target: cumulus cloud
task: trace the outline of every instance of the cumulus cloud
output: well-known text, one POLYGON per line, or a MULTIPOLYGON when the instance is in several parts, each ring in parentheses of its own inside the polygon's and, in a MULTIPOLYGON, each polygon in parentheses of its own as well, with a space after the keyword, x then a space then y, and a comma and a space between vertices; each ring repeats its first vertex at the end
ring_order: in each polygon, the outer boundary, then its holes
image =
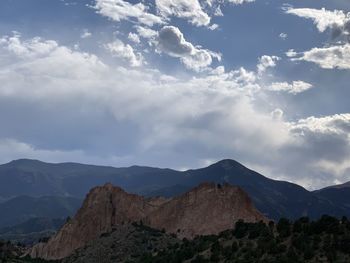
MULTIPOLYGON (((287 8, 285 12, 305 18, 312 19, 320 32, 323 32, 328 29, 332 29, 332 37, 336 38, 340 36, 344 36, 346 40, 350 42, 350 14, 340 10, 329 11, 324 8, 320 9, 300 8, 295 9, 293 8, 287 8)), ((301 60, 315 63, 322 68, 329 69, 350 69, 350 44, 346 42, 341 42, 341 45, 328 46, 321 48, 316 47, 310 50, 298 54, 294 50, 290 50, 285 54, 289 57, 293 58, 294 61, 301 60)))
POLYGON ((218 29, 218 24, 210 24, 211 20, 211 16, 223 16, 221 9, 221 5, 228 3, 238 5, 253 2, 256 0, 209 0, 205 1, 193 0, 155 0, 155 6, 157 14, 152 13, 149 5, 142 1, 136 4, 133 4, 127 1, 121 0, 95 0, 96 2, 94 6, 98 13, 115 21, 128 20, 132 20, 151 27, 156 24, 168 24, 172 17, 176 17, 184 19, 196 26, 205 26, 212 30, 218 29))
POLYGON ((343 34, 349 37, 350 31, 350 13, 347 13, 341 10, 337 10, 331 11, 327 10, 324 8, 320 9, 302 8, 287 8, 286 11, 287 14, 292 14, 301 17, 313 20, 314 23, 319 31, 323 32, 328 29, 332 29, 332 34, 334 38, 339 36, 343 34))
POLYGON ((94 7, 98 13, 115 21, 128 20, 133 19, 139 23, 149 26, 153 26, 155 24, 163 24, 164 22, 163 18, 162 18, 147 11, 149 9, 145 4, 141 3, 133 4, 129 2, 122 0, 97 0, 94 7))
POLYGON ((259 60, 259 64, 257 65, 258 73, 261 74, 266 71, 266 69, 275 67, 278 60, 280 60, 280 58, 276 56, 272 56, 264 55, 259 60))
POLYGON ((133 47, 128 44, 124 44, 121 40, 115 40, 114 42, 106 44, 105 47, 107 49, 111 52, 113 56, 120 58, 127 61, 132 67, 137 67, 143 65, 144 61, 144 59, 141 53, 136 53, 133 48, 133 47))
POLYGON ((314 63, 318 65, 322 68, 329 69, 336 69, 334 68, 343 69, 350 69, 350 44, 344 44, 346 45, 333 46, 321 48, 314 48, 308 51, 302 52, 299 57, 297 53, 291 52, 289 54, 290 57, 294 57, 293 60, 301 60, 314 63))
POLYGON ((332 185, 338 181, 348 181, 348 173, 350 170, 350 135, 350 114, 336 114, 336 115, 321 117, 311 117, 303 119, 291 124, 291 132, 298 140, 297 144, 302 155, 305 160, 300 162, 303 163, 307 162, 310 168, 316 175, 315 182, 318 178, 319 181, 326 180, 332 185), (332 173, 332 177, 328 175, 332 173))
POLYGON ((234 76, 236 81, 242 83, 255 83, 257 79, 256 73, 251 71, 247 71, 245 68, 241 67, 241 68, 232 72, 232 73, 234 76))
POLYGON ((320 32, 324 32, 325 30, 329 28, 333 28, 334 26, 341 27, 347 22, 349 18, 347 14, 344 13, 344 11, 338 10, 331 11, 327 10, 324 8, 320 9, 302 8, 290 8, 286 10, 287 15, 288 14, 292 14, 303 18, 312 19, 320 32))
POLYGON ((149 39, 155 38, 158 34, 158 32, 152 29, 146 27, 140 26, 135 26, 135 28, 139 35, 144 38, 149 39))
POLYGON ((284 82, 275 82, 271 84, 268 88, 269 90, 274 91, 282 91, 290 93, 295 95, 296 94, 301 93, 312 88, 313 86, 312 84, 302 81, 293 81, 292 83, 284 82))
POLYGON ((197 26, 209 26, 211 18, 209 16, 202 8, 198 0, 155 0, 158 11, 163 17, 167 18, 173 16, 186 19, 193 24, 197 26))
POLYGON ((307 135, 304 133, 315 133, 329 135, 333 134, 334 135, 342 135, 347 142, 350 138, 349 136, 350 134, 350 114, 337 114, 330 116, 322 117, 318 118, 313 116, 305 119, 302 119, 295 123, 293 125, 292 131, 295 133, 300 134, 304 136, 307 135))
POLYGON ((183 64, 190 69, 198 71, 204 69, 212 64, 213 58, 219 60, 221 59, 221 55, 212 51, 196 47, 191 43, 186 41, 181 31, 177 27, 171 26, 164 26, 160 31, 158 35, 158 46, 159 50, 171 56, 180 58, 183 64))
POLYGON ((172 56, 177 57, 182 57, 186 55, 191 55, 192 52, 195 48, 192 44, 186 41, 182 33, 177 27, 171 26, 165 26, 160 30, 159 35, 158 42, 159 40, 159 48, 164 52, 172 56))
POLYGON ((128 39, 133 42, 135 43, 139 43, 141 42, 139 36, 135 33, 130 32, 128 35, 128 39))
MULTIPOLYGON (((128 160, 128 163, 114 163, 120 165, 136 163, 140 161, 157 165, 174 167, 180 166, 199 165, 201 159, 230 153, 232 149, 246 151, 255 147, 246 147, 245 143, 269 142, 253 150, 258 155, 264 148, 277 147, 286 139, 286 130, 282 124, 273 120, 269 114, 256 112, 245 85, 236 80, 236 75, 220 70, 214 75, 185 79, 170 78, 154 70, 144 70, 125 68, 121 66, 111 67, 105 64, 93 55, 82 53, 57 44, 55 48, 43 56, 21 60, 21 56, 7 49, 10 43, 4 43, 1 52, 16 62, 9 71, 9 65, 1 65, 0 70, 0 81, 4 84, 0 92, 0 118, 8 124, 0 132, 0 137, 23 143, 34 149, 43 149, 50 151, 70 152, 81 151, 87 155, 108 156, 117 160, 128 160), (12 121, 8 121, 8 112, 12 112, 12 121)), ((18 44, 25 49, 32 41, 22 41, 18 38, 18 44)), ((76 159, 69 155, 72 161, 76 159)))
POLYGON ((39 37, 34 38, 21 43, 20 38, 20 34, 16 33, 12 37, 6 36, 0 38, 0 44, 3 48, 12 53, 23 58, 28 57, 36 57, 41 55, 45 55, 56 49, 58 45, 55 41, 49 40, 44 41, 39 37))
MULTIPOLYGON (((0 64, 0 119, 5 123, 0 130, 0 159, 26 157, 42 159, 48 161, 75 161, 108 164, 118 166, 141 164, 168 167, 196 167, 206 164, 208 160, 232 157, 254 167, 266 167, 267 176, 299 182, 307 186, 318 187, 338 181, 345 181, 348 170, 350 119, 349 114, 307 118, 287 123, 282 110, 268 107, 253 93, 258 91, 260 86, 253 73, 243 69, 227 72, 221 67, 209 74, 192 77, 167 76, 154 69, 125 67, 119 64, 109 65, 94 55, 70 49, 55 42, 38 38, 23 40, 18 36, 1 38, 0 50, 2 57, 0 64), (337 173, 332 173, 339 163, 337 173), (40 46, 46 47, 43 51, 40 46)), ((182 49, 174 48, 172 53, 182 49)))

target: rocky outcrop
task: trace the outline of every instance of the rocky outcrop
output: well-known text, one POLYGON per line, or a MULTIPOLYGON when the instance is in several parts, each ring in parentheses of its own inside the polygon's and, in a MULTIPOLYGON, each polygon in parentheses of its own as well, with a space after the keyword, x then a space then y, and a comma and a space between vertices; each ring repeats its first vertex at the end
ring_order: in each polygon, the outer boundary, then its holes
POLYGON ((235 222, 240 219, 250 222, 254 222, 267 219, 255 209, 248 195, 238 187, 227 185, 220 186, 210 183, 205 183, 186 193, 173 199, 157 198, 148 199, 134 194, 130 194, 121 189, 110 184, 95 188, 90 191, 76 216, 64 225, 59 232, 46 243, 41 243, 33 247, 29 253, 31 257, 51 260, 60 259, 68 256, 75 250, 84 246, 90 241, 98 238, 101 234, 110 232, 119 226, 133 222, 141 222, 157 229, 163 229, 169 233, 175 233, 180 237, 192 238, 197 235, 210 234, 216 234, 222 231, 233 227, 235 222))
POLYGON ((158 201, 152 200, 149 202, 141 196, 127 193, 123 190, 110 184, 107 184, 102 187, 97 187, 92 189, 87 196, 82 206, 78 211, 75 217, 64 225, 60 231, 45 244, 39 244, 33 247, 29 255, 34 258, 55 259, 63 258, 69 255, 76 249, 82 247, 90 241, 97 238, 103 233, 110 232, 113 226, 125 224, 140 220, 145 217, 159 206, 158 201))
POLYGON ((219 186, 209 183, 204 183, 190 191, 163 204, 157 209, 150 213, 145 222, 152 227, 165 230, 170 233, 176 233, 178 237, 191 239, 198 235, 202 235, 217 234, 222 231, 233 228, 236 221, 243 219, 248 222, 256 222, 262 220, 267 220, 256 210, 247 194, 240 188, 226 184, 219 186))

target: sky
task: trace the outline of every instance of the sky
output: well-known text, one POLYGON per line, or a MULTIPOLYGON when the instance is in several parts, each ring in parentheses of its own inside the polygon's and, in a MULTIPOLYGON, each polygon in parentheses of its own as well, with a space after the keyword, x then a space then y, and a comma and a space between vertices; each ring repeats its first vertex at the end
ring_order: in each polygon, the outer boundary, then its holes
POLYGON ((116 166, 144 165, 182 170, 207 166, 221 159, 234 159, 270 178, 297 183, 309 189, 318 189, 326 186, 350 181, 350 2, 346 0, 154 0, 1 0, 0 8, 0 164, 23 157, 51 162, 76 162, 116 166))

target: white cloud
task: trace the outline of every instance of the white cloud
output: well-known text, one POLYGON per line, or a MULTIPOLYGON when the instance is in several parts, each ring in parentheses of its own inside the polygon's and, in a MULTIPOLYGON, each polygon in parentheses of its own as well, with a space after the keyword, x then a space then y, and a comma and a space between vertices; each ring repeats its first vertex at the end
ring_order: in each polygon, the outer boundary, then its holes
POLYGON ((267 176, 310 184, 314 188, 329 184, 336 180, 341 182, 346 180, 348 172, 350 121, 350 114, 307 118, 294 122, 285 122, 283 110, 268 107, 255 94, 259 89, 255 73, 242 69, 226 73, 222 67, 208 74, 191 77, 168 76, 145 67, 135 68, 104 64, 97 56, 62 46, 55 42, 37 38, 24 41, 18 36, 1 38, 0 51, 3 57, 0 63, 0 119, 7 124, 0 128, 0 159, 26 157, 55 161, 59 160, 98 163, 120 166, 139 164, 178 168, 199 166, 205 161, 231 157, 256 167, 267 167, 267 176), (39 46, 47 47, 48 42, 50 47, 39 52, 39 46), (338 163, 340 168, 333 174, 338 163))
POLYGON ((0 39, 0 45, 3 45, 5 49, 23 58, 28 57, 35 57, 43 55, 45 55, 56 49, 58 45, 55 41, 47 40, 49 41, 43 41, 41 38, 37 37, 29 40, 23 43, 20 42, 20 36, 17 32, 13 36, 9 37, 10 36, 5 36, 1 38, 0 39))
POLYGON ((94 8, 96 9, 98 13, 115 21, 128 20, 136 21, 140 24, 146 25, 150 27, 157 24, 169 24, 173 16, 184 19, 196 26, 204 26, 212 30, 218 29, 219 25, 215 24, 211 24, 211 16, 224 16, 221 10, 221 6, 227 3, 237 5, 254 2, 256 0, 208 0, 204 1, 198 0, 155 0, 155 6, 157 14, 152 13, 150 6, 144 1, 134 4, 124 0, 95 0, 94 8))
POLYGON ((346 41, 339 41, 342 45, 328 46, 321 48, 316 47, 308 51, 303 52, 299 54, 292 50, 290 50, 285 54, 289 57, 293 57, 293 60, 302 60, 314 63, 325 69, 350 69, 350 45, 346 42, 350 40, 350 14, 340 10, 329 11, 324 8, 320 9, 300 8, 295 9, 293 8, 287 8, 285 13, 296 15, 305 18, 312 19, 320 32, 323 32, 328 29, 332 29, 332 37, 337 38, 340 36, 344 36, 346 41))
POLYGON ((271 84, 268 88, 269 90, 274 91, 284 91, 295 95, 296 94, 303 92, 312 88, 313 86, 312 84, 302 81, 293 81, 292 83, 284 82, 275 82, 271 84))
POLYGON ((88 38, 92 36, 92 33, 87 30, 89 29, 84 29, 83 32, 82 32, 80 37, 83 39, 84 39, 88 38))
POLYGON ((292 14, 303 18, 312 19, 320 32, 324 32, 326 29, 335 27, 343 27, 348 20, 350 19, 348 14, 344 13, 344 11, 338 10, 331 11, 327 10, 324 8, 320 9, 302 8, 290 8, 286 10, 287 15, 288 14, 292 14))
POLYGON ((257 65, 258 73, 261 74, 266 71, 266 69, 275 67, 278 60, 280 60, 280 58, 276 56, 272 56, 264 55, 259 60, 259 64, 257 65))
POLYGON ((276 109, 271 112, 271 116, 275 119, 280 120, 283 118, 283 114, 284 114, 283 110, 282 110, 278 108, 276 109))
POLYGON ((237 5, 247 3, 255 2, 255 0, 227 0, 227 2, 232 3, 237 5))
POLYGON ((211 29, 209 30, 215 30, 219 28, 219 25, 217 24, 213 24, 207 28, 211 29))
POLYGON ((333 38, 338 37, 342 35, 349 37, 350 33, 350 12, 348 13, 341 10, 337 10, 331 11, 327 10, 324 8, 320 9, 302 8, 287 8, 286 11, 287 14, 291 14, 308 19, 312 19, 317 28, 321 33, 328 29, 331 29, 333 38))
POLYGON ((158 32, 149 28, 141 26, 135 26, 136 30, 140 36, 144 38, 149 39, 155 38, 158 34, 158 32))
POLYGON ((287 34, 282 32, 282 33, 279 34, 279 37, 284 40, 285 40, 289 37, 288 36, 287 34))
POLYGON ((164 26, 160 31, 158 35, 158 46, 159 50, 171 56, 180 58, 183 63, 187 68, 199 71, 206 68, 212 64, 213 58, 219 60, 221 59, 221 55, 212 51, 200 48, 195 47, 190 43, 186 41, 181 31, 177 27, 171 26, 164 26))
MULTIPOLYGON (((291 124, 291 133, 298 138, 298 145, 300 145, 300 151, 304 159, 300 164, 308 163, 309 169, 315 173, 315 181, 319 180, 319 183, 324 184, 321 180, 328 181, 328 184, 332 184, 335 182, 341 182, 348 181, 348 175, 350 171, 350 114, 337 114, 335 115, 320 117, 311 117, 303 119, 291 124)), ((310 177, 311 184, 314 183, 310 177)))
POLYGON ((139 36, 137 34, 130 32, 128 35, 128 39, 133 42, 135 43, 139 43, 141 42, 139 36))
POLYGON ((126 1, 122 0, 97 0, 94 7, 98 13, 111 19, 117 21, 133 19, 140 23, 148 26, 152 26, 155 24, 163 24, 164 22, 162 18, 153 14, 148 12, 148 7, 142 3, 132 4, 126 1))
MULTIPOLYGON (((33 149, 66 152, 81 152, 87 155, 100 156, 115 156, 123 160, 127 159, 129 163, 117 163, 113 165, 123 165, 143 162, 172 167, 194 165, 202 158, 213 157, 233 151, 253 151, 255 155, 282 144, 286 137, 286 127, 272 119, 269 113, 257 112, 253 107, 249 92, 249 86, 236 80, 235 74, 225 73, 221 69, 215 74, 201 77, 180 79, 166 76, 154 70, 125 68, 120 66, 107 66, 93 55, 71 50, 55 42, 57 47, 41 57, 29 56, 23 60, 20 54, 7 50, 9 43, 3 45, 1 51, 4 56, 10 56, 15 63, 9 69, 9 65, 0 65, 0 80, 3 84, 0 93, 0 118, 4 119, 10 111, 14 119, 1 129, 0 138, 7 138, 28 145, 33 149), (259 144, 261 147, 246 147, 248 143, 259 144), (186 149, 178 155, 176 149, 186 149), (60 136, 64 133, 70 136, 60 136)), ((18 45, 25 50, 32 41, 22 41, 18 37, 18 45)), ((68 156, 73 161, 79 157, 68 156)))
POLYGON ((144 64, 144 59, 141 53, 136 53, 133 48, 129 44, 125 44, 120 40, 115 40, 114 42, 106 44, 105 46, 113 55, 114 56, 122 59, 128 61, 129 64, 133 67, 138 67, 144 64))
POLYGON ((298 55, 297 51, 296 53, 294 49, 290 49, 285 53, 287 57, 294 57, 298 55))
POLYGON ((172 16, 181 18, 185 19, 191 23, 196 26, 205 26, 212 30, 218 29, 218 25, 214 24, 210 25, 211 20, 211 16, 223 16, 221 9, 221 5, 228 3, 238 5, 246 3, 254 2, 256 0, 209 0, 205 1, 195 0, 156 0, 156 6, 159 14, 169 21, 172 16))
POLYGON ((236 81, 240 83, 255 83, 256 79, 257 79, 256 74, 255 72, 248 71, 244 68, 242 67, 238 70, 236 70, 232 72, 234 76, 236 81))
POLYGON ((173 16, 186 19, 193 24, 197 26, 209 26, 211 18, 209 16, 202 8, 198 0, 155 0, 158 11, 163 17, 167 18, 173 16))
MULTIPOLYGON (((322 68, 329 69, 336 69, 334 68, 343 69, 350 69, 350 44, 344 44, 346 45, 335 46, 320 48, 314 48, 308 51, 301 53, 301 56, 293 58, 293 60, 301 60, 305 61, 312 62, 318 65, 322 68)), ((290 53, 290 56, 296 56, 296 53, 290 53)))
POLYGON ((313 116, 305 119, 302 119, 295 123, 293 123, 292 129, 294 133, 301 134, 299 135, 305 136, 305 133, 315 133, 327 135, 343 135, 346 140, 350 140, 350 114, 336 114, 336 115, 321 117, 318 118, 313 116))
MULTIPOLYGON (((4 37, 0 38, 0 48, 3 56, 0 62, 1 74, 1 79, 5 81, 8 77, 8 83, 4 84, 0 90, 0 94, 5 95, 10 95, 14 92, 11 81, 12 78, 17 79, 16 84, 25 80, 19 76, 22 74, 35 78, 49 76, 58 82, 64 78, 81 78, 82 82, 84 77, 90 74, 97 74, 106 66, 95 56, 87 53, 75 51, 67 47, 59 45, 56 41, 50 40, 44 40, 38 37, 24 41, 22 41, 20 35, 15 35, 11 37, 4 37), (36 69, 34 73, 32 67, 36 69), (47 73, 51 71, 51 75, 47 73)), ((30 83, 24 83, 15 89, 20 89, 29 93, 32 90, 24 88, 30 83)), ((37 95, 34 91, 33 95, 37 95)), ((41 85, 38 85, 38 90, 41 85)))
POLYGON ((191 55, 187 56, 187 55, 180 58, 183 64, 189 69, 197 71, 201 71, 201 70, 205 69, 212 64, 212 57, 210 53, 208 51, 204 50, 197 50, 196 52, 191 55))
POLYGON ((215 10, 214 12, 214 16, 224 16, 222 10, 221 11, 221 7, 222 6, 218 5, 215 10))
POLYGON ((217 68, 211 70, 209 73, 215 75, 220 75, 225 74, 225 67, 223 66, 220 66, 216 67, 217 68))

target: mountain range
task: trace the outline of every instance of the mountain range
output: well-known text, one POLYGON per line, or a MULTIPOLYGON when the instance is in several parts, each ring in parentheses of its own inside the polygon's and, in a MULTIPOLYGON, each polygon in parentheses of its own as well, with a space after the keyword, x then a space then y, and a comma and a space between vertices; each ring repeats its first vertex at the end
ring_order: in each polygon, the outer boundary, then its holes
POLYGON ((27 246, 32 245, 40 241, 48 239, 51 236, 55 234, 57 230, 61 228, 67 220, 67 218, 51 218, 45 217, 43 218, 33 218, 29 219, 23 223, 7 227, 0 228, 0 240, 7 240, 17 244, 19 243, 27 246))
POLYGON ((1 215, 0 220, 0 229, 7 226, 20 224, 30 219, 35 218, 41 218, 45 217, 54 218, 65 218, 74 215, 78 208, 80 207, 82 200, 74 197, 46 196, 39 197, 23 196, 18 196, 0 204, 0 211, 1 215))
POLYGON ((11 224, 23 223, 27 219, 38 217, 60 217, 74 214, 81 201, 91 188, 108 182, 121 187, 127 191, 149 197, 156 196, 172 197, 183 193, 203 182, 227 183, 238 186, 248 193, 257 209, 267 217, 276 220, 282 217, 293 219, 305 216, 312 218, 319 218, 323 213, 339 217, 345 215, 350 216, 350 183, 342 185, 329 187, 315 191, 309 191, 299 185, 283 181, 272 180, 252 170, 233 160, 223 160, 204 168, 184 171, 137 166, 133 166, 125 168, 119 168, 71 163, 61 163, 57 164, 47 163, 35 160, 21 159, 0 166, 0 201, 0 211, 3 216, 0 220, 0 225, 5 226, 11 224), (50 207, 55 209, 50 211, 50 207), (41 203, 45 203, 42 207, 41 203))

